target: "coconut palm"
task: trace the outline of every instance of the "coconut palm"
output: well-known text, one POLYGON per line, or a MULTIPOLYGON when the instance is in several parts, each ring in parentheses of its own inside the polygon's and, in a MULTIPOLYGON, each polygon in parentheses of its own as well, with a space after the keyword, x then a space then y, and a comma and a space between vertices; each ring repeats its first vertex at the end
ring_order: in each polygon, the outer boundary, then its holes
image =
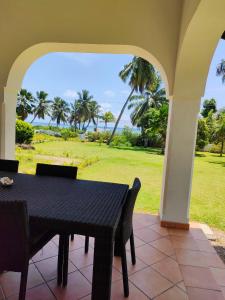
POLYGON ((91 115, 90 108, 90 102, 93 101, 93 97, 88 90, 84 89, 80 92, 78 92, 78 99, 76 99, 78 103, 79 107, 79 113, 78 111, 79 116, 80 124, 83 123, 82 126, 82 130, 84 130, 84 132, 87 128, 90 122, 91 115), (86 121, 88 124, 88 125, 86 125, 86 121))
POLYGON ((222 83, 225 83, 225 61, 223 58, 220 63, 221 64, 218 64, 216 72, 217 76, 221 76, 222 78, 222 83))
POLYGON ((154 68, 149 62, 144 59, 140 57, 134 56, 132 60, 129 64, 126 64, 119 74, 120 78, 125 82, 129 81, 128 83, 131 89, 130 93, 127 98, 116 121, 115 125, 108 143, 109 144, 112 140, 124 111, 134 92, 138 92, 142 94, 143 93, 145 89, 147 89, 154 83, 155 79, 155 72, 154 68))
POLYGON ((33 123, 37 116, 40 119, 45 119, 45 116, 49 116, 50 114, 50 104, 52 101, 47 99, 48 95, 46 92, 42 91, 38 92, 35 94, 37 95, 35 100, 37 104, 36 105, 33 110, 34 117, 31 123, 33 123))
MULTIPOLYGON (((98 127, 98 122, 101 110, 101 106, 96 102, 98 101, 93 100, 91 102, 90 100, 89 107, 89 111, 90 113, 89 124, 91 120, 92 121, 95 127, 95 131, 97 131, 98 127)), ((88 129, 88 126, 87 127, 88 129)))
POLYGON ((68 120, 71 126, 74 125, 76 131, 78 129, 77 125, 79 124, 79 128, 80 130, 79 113, 79 102, 76 100, 75 99, 74 103, 70 103, 70 114, 68 120))
POLYGON ((68 104, 66 101, 59 97, 55 97, 53 102, 52 105, 52 119, 53 121, 57 120, 56 121, 57 126, 59 126, 61 122, 66 123, 67 119, 68 119, 68 115, 70 111, 70 109, 68 104))
POLYGON ((165 89, 161 87, 161 77, 157 76, 154 84, 147 90, 141 95, 134 95, 130 100, 130 104, 128 105, 128 109, 134 108, 133 112, 131 114, 131 120, 133 125, 137 125, 138 121, 144 114, 149 108, 155 108, 159 109, 163 104, 167 102, 165 89))
POLYGON ((34 106, 34 98, 31 92, 29 92, 25 89, 22 89, 18 92, 17 97, 17 102, 16 111, 18 118, 24 121, 28 116, 28 115, 32 113, 34 106))
POLYGON ((106 112, 102 115, 101 119, 102 117, 102 119, 105 123, 104 129, 106 130, 107 128, 107 123, 112 122, 116 121, 115 120, 115 117, 112 112, 108 111, 109 112, 106 112))

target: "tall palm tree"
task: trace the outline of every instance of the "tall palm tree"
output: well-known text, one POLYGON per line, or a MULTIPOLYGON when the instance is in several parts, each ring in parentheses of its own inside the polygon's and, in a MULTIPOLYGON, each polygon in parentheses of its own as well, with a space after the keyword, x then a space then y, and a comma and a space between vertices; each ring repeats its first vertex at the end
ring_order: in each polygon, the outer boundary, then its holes
POLYGON ((30 114, 32 114, 34 106, 34 98, 31 92, 29 92, 25 89, 22 89, 18 92, 17 97, 17 101, 16 112, 19 118, 20 119, 24 121, 28 116, 30 114))
POLYGON ((128 105, 128 109, 134 108, 133 112, 131 114, 131 120, 133 125, 137 125, 137 124, 140 119, 149 108, 157 108, 159 109, 163 104, 167 102, 165 89, 161 87, 161 77, 157 76, 154 84, 147 90, 141 95, 134 95, 130 100, 130 104, 128 105))
POLYGON ((79 114, 79 102, 76 100, 75 99, 74 103, 70 103, 70 114, 68 120, 71 126, 74 125, 76 131, 78 129, 77 125, 79 124, 79 128, 80 130, 80 126, 79 119, 80 121, 79 114))
POLYGON ((144 59, 140 57, 134 56, 132 60, 129 64, 126 64, 119 74, 120 78, 125 82, 129 81, 128 83, 131 89, 130 93, 123 106, 115 124, 115 125, 108 143, 109 144, 112 140, 124 111, 134 92, 138 92, 142 94, 143 93, 145 89, 147 89, 154 83, 155 79, 155 72, 154 68, 149 62, 144 59))
POLYGON ((93 101, 93 97, 88 90, 84 89, 80 92, 78 92, 78 97, 77 101, 79 105, 79 112, 80 124, 83 123, 82 126, 82 130, 86 130, 90 122, 90 114, 91 116, 90 107, 90 102, 93 101), (86 123, 87 121, 88 125, 86 123))
POLYGON ((98 122, 101 110, 101 106, 96 102, 98 101, 93 100, 91 101, 90 101, 89 105, 90 117, 89 121, 92 121, 95 127, 95 131, 97 131, 98 127, 98 122))
POLYGON ((52 119, 53 121, 57 120, 56 121, 57 126, 59 126, 61 122, 66 123, 68 116, 69 111, 70 113, 70 109, 68 104, 66 101, 59 97, 55 97, 53 102, 52 105, 52 119))
POLYGON ((30 122, 33 123, 37 116, 40 119, 45 119, 45 116, 49 116, 50 114, 50 104, 52 101, 47 99, 48 95, 46 92, 42 91, 38 92, 35 94, 37 95, 35 101, 36 99, 37 104, 34 108, 33 110, 34 116, 33 120, 30 122))
POLYGON ((223 152, 225 141, 225 113, 223 113, 223 112, 218 115, 218 119, 216 125, 215 133, 214 136, 217 143, 221 143, 220 155, 222 158, 223 152))
POLYGON ((115 120, 115 118, 112 112, 108 111, 109 112, 105 112, 102 117, 102 119, 105 123, 104 129, 106 130, 107 128, 107 124, 110 122, 114 122, 115 120))
POLYGON ((218 64, 216 72, 217 76, 221 76, 222 78, 222 83, 225 83, 225 61, 223 58, 220 63, 221 64, 218 64))

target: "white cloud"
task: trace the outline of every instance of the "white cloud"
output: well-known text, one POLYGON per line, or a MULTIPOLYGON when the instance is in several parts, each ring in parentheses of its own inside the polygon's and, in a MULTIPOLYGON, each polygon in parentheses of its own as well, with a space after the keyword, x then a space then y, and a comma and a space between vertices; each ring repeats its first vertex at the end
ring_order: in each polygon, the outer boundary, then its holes
POLYGON ((115 92, 114 92, 111 90, 105 90, 104 93, 105 96, 112 98, 115 96, 115 92))
POLYGON ((101 108, 105 111, 110 110, 112 106, 110 103, 106 102, 101 102, 103 103, 100 103, 101 108))
POLYGON ((71 89, 67 89, 64 93, 64 95, 63 93, 64 97, 70 98, 74 98, 77 97, 77 92, 76 91, 71 89))

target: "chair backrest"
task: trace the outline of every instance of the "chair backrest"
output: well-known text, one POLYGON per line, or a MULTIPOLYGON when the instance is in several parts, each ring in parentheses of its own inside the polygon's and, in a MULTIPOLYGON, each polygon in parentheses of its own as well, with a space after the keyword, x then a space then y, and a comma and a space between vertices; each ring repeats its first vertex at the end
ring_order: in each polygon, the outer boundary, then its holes
POLYGON ((53 165, 38 163, 37 162, 36 171, 36 175, 45 176, 63 177, 75 179, 77 178, 77 167, 71 166, 53 165))
POLYGON ((123 208, 119 226, 121 228, 118 230, 122 230, 122 233, 123 239, 128 240, 131 234, 133 226, 132 224, 133 212, 138 193, 141 187, 141 183, 139 179, 140 178, 135 178, 133 185, 131 189, 129 189, 124 206, 123 208))
POLYGON ((13 172, 18 172, 19 161, 15 160, 12 160, 0 159, 0 171, 4 171, 8 172, 6 171, 13 172))
POLYGON ((9 271, 22 272, 24 265, 29 259, 29 233, 28 220, 27 207, 26 202, 22 201, 0 201, 0 271, 9 271))

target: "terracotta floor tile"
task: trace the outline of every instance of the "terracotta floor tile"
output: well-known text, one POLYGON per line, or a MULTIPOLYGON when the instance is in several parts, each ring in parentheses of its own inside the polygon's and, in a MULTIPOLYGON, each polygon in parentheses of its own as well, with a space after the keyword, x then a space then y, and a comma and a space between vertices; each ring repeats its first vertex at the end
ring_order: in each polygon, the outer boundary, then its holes
POLYGON ((155 231, 151 229, 149 228, 151 227, 146 227, 148 228, 144 228, 136 230, 134 234, 140 239, 147 243, 148 243, 155 240, 160 239, 162 236, 158 233, 155 231))
POLYGON ((133 283, 141 290, 147 295, 151 298, 155 297, 159 295, 171 287, 172 287, 173 284, 169 281, 163 277, 157 272, 155 271, 150 267, 136 273, 131 276, 130 277, 131 282, 133 283))
POLYGON ((166 257, 164 254, 153 247, 149 245, 143 245, 145 246, 138 247, 136 250, 136 256, 142 260, 145 264, 150 265, 159 261, 166 257))
POLYGON ((170 289, 166 291, 162 294, 155 298, 155 300, 188 300, 187 294, 180 289, 176 287, 174 287, 170 288, 170 289))
POLYGON ((56 280, 54 280, 47 283, 54 294, 56 298, 56 299, 61 300, 76 300, 87 295, 91 293, 91 285, 88 281, 79 271, 76 271, 68 275, 68 282, 67 287, 63 288, 64 287, 58 287, 57 284, 56 280))
POLYGON ((210 267, 220 268, 225 269, 225 265, 217 254, 215 253, 202 252, 201 251, 202 255, 207 262, 207 265, 210 267))
POLYGON ((84 248, 81 248, 70 252, 69 254, 69 258, 72 262, 77 268, 82 268, 89 265, 93 264, 93 249, 91 248, 89 248, 89 250, 87 254, 84 253, 84 248))
POLYGON ((160 224, 155 224, 151 226, 150 227, 150 228, 158 233, 162 236, 167 236, 169 235, 168 230, 169 229, 160 226, 160 224))
POLYGON ((134 214, 133 219, 134 224, 137 220, 139 224, 142 224, 142 226, 149 226, 155 224, 160 223, 160 220, 158 215, 142 214, 134 214))
MULTIPOLYGON (((54 257, 38 262, 34 263, 46 281, 52 280, 56 278, 57 278, 57 257, 54 257)), ((68 267, 68 272, 70 273, 75 271, 76 269, 76 268, 69 260, 68 267)))
POLYGON ((168 228, 168 231, 169 235, 179 236, 188 237, 192 238, 192 236, 189 230, 185 230, 172 228, 168 228))
POLYGON ((58 248, 54 242, 50 241, 47 245, 43 247, 44 248, 40 250, 32 259, 34 262, 41 261, 41 260, 55 256, 59 255, 58 254, 58 248))
POLYGON ((211 272, 212 272, 213 276, 215 279, 218 285, 223 286, 225 287, 225 269, 214 268, 210 268, 211 272))
MULTIPOLYGON (((147 267, 147 266, 148 265, 143 262, 137 257, 136 258, 136 264, 134 265, 132 265, 130 253, 127 253, 127 264, 128 274, 130 275, 134 273, 147 267)), ((118 271, 122 272, 121 262, 121 258, 119 257, 114 257, 113 264, 113 265, 118 271)))
POLYGON ((175 284, 181 281, 182 281, 183 277, 182 277, 180 269, 178 263, 176 262, 172 259, 168 257, 159 262, 150 266, 157 271, 162 275, 175 284))
MULTIPOLYGON (((135 236, 134 237, 135 248, 136 248, 145 244, 146 244, 144 241, 135 236)), ((128 241, 126 245, 126 249, 129 250, 130 250, 130 241, 128 241)))
MULTIPOLYGON (((149 298, 145 295, 130 282, 129 283, 129 297, 127 298, 124 297, 123 292, 123 284, 122 280, 118 280, 120 281, 117 281, 112 284, 111 295, 111 300, 122 300, 126 299, 133 300, 148 300, 149 298)), ((89 296, 82 298, 82 300, 91 300, 91 295, 87 295, 89 296)))
POLYGON ((164 237, 164 238, 159 239, 150 243, 150 245, 154 247, 155 248, 156 248, 165 254, 169 256, 174 255, 175 253, 173 246, 170 240, 169 239, 164 237))
MULTIPOLYGON (((0 275, 0 284, 6 297, 8 297, 14 294, 18 294, 19 290, 21 273, 11 272, 6 272, 0 275)), ((32 288, 43 283, 44 283, 44 281, 34 264, 33 264, 29 266, 28 280, 27 283, 27 289, 32 288)))
POLYGON ((205 240, 207 240, 207 238, 202 229, 198 228, 190 228, 190 230, 189 230, 191 235, 192 235, 194 239, 205 240))
POLYGON ((218 290, 220 288, 219 287, 211 272, 209 268, 200 267, 184 266, 181 265, 180 267, 182 275, 184 279, 184 283, 186 287, 194 287, 206 289, 218 290))
MULTIPOLYGON (((91 284, 92 280, 93 266, 94 265, 91 265, 80 269, 79 270, 89 281, 91 284)), ((122 278, 122 274, 118 270, 113 267, 112 272, 112 282, 119 280, 123 279, 122 278)))
POLYGON ((184 281, 182 281, 176 285, 178 287, 184 291, 184 292, 188 291, 186 289, 185 283, 184 285, 184 281))
POLYGON ((222 293, 223 292, 210 290, 205 289, 193 288, 188 287, 187 290, 189 300, 224 300, 222 293))
MULTIPOLYGON (((35 287, 31 289, 28 289, 26 293, 26 300, 54 300, 55 298, 51 291, 46 284, 42 284, 42 285, 35 287)), ((13 297, 9 297, 8 300, 18 300, 18 296, 11 296, 13 297)))
POLYGON ((195 240, 195 241, 197 245, 199 250, 202 251, 211 253, 215 253, 216 255, 216 250, 214 248, 208 240, 195 240))
POLYGON ((199 250, 198 246, 195 239, 191 238, 182 236, 175 236, 171 235, 170 238, 172 245, 174 249, 184 249, 195 250, 199 250))
POLYGON ((177 260, 179 264, 193 266, 206 267, 209 265, 200 251, 195 251, 183 249, 176 249, 176 254, 177 260))

